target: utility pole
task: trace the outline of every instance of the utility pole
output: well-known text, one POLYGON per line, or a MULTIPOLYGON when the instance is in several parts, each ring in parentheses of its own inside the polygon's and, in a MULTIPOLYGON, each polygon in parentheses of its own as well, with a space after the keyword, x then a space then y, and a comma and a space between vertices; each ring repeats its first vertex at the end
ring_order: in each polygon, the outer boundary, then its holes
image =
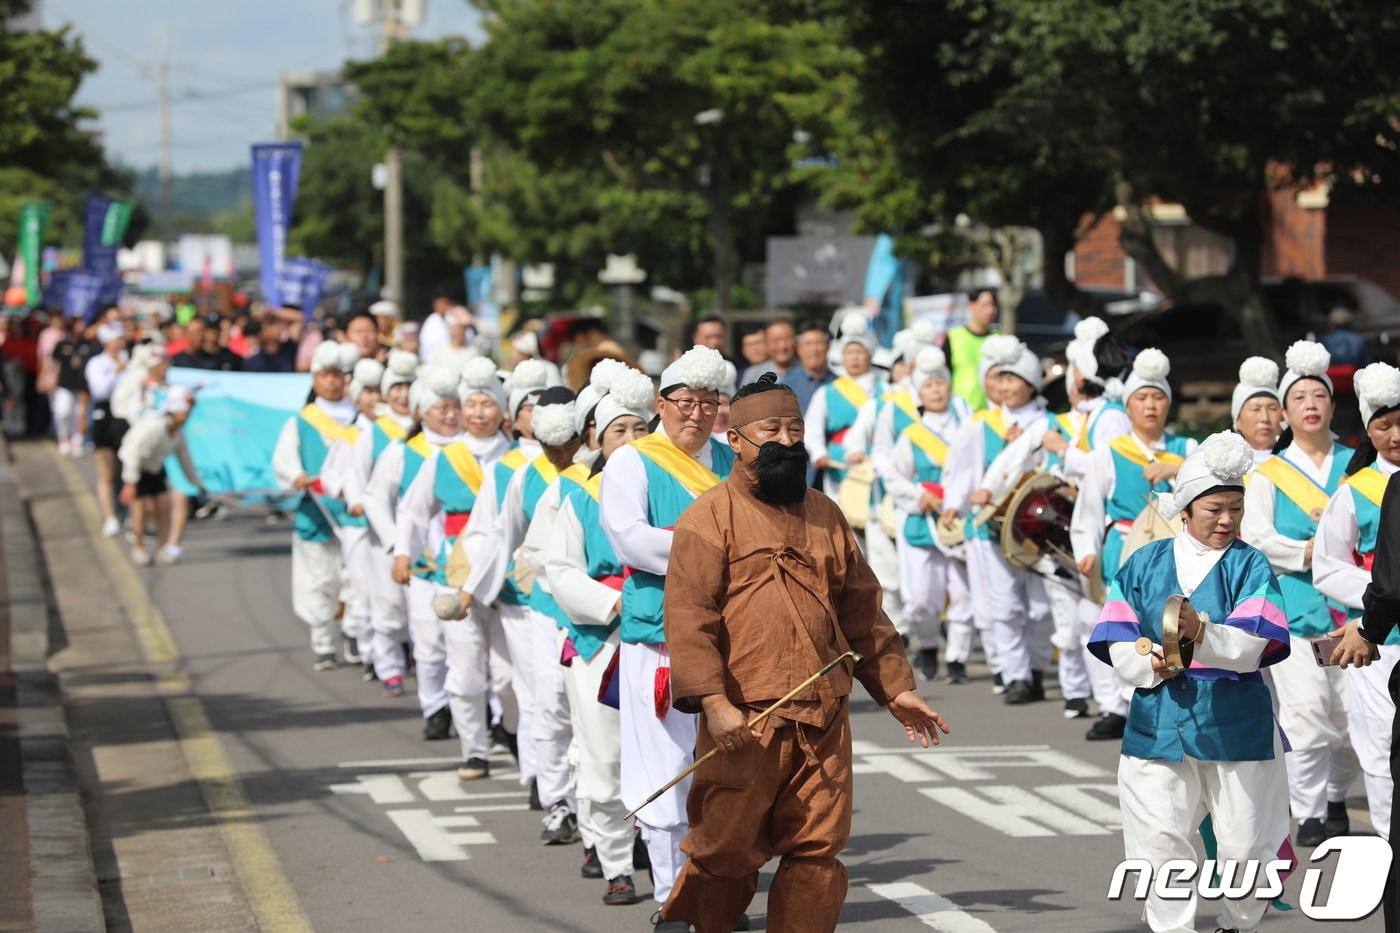
POLYGON ((158 75, 159 123, 160 148, 158 166, 159 198, 159 228, 162 244, 168 243, 172 237, 171 222, 173 170, 171 100, 169 78, 169 57, 162 57, 158 75))
MULTIPOLYGON (((384 297, 402 305, 404 296, 402 164, 400 151, 392 139, 384 158, 385 172, 384 200, 385 226, 384 269, 384 297)), ((381 56, 387 52, 392 42, 405 34, 407 25, 402 6, 404 0, 379 0, 380 52, 381 56)))

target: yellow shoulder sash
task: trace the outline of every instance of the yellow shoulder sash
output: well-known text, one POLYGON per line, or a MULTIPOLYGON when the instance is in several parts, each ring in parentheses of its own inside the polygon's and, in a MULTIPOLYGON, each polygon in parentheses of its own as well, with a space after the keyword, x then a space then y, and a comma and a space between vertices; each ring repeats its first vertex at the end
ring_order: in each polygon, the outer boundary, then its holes
POLYGON ((1089 452, 1090 450, 1087 426, 1089 419, 1088 415, 1078 412, 1071 411, 1056 415, 1057 422, 1073 445, 1082 451, 1089 452))
POLYGON ((375 420, 375 423, 386 436, 392 441, 402 441, 405 439, 407 432, 397 421, 387 416, 383 416, 375 420))
POLYGON ((546 484, 552 483, 559 475, 559 471, 550 461, 546 455, 542 454, 530 462, 531 467, 535 469, 541 476, 545 480, 546 484))
POLYGON ((340 424, 312 402, 301 409, 300 416, 318 432, 325 439, 328 444, 335 441, 343 441, 353 444, 358 435, 358 430, 352 426, 345 426, 340 424))
POLYGON ((500 460, 500 464, 512 472, 517 470, 528 462, 526 455, 520 448, 515 448, 506 453, 500 460))
POLYGON ((662 434, 655 433, 632 442, 632 446, 675 479, 696 498, 719 483, 721 479, 697 460, 681 450, 662 434))
POLYGON ((1373 467, 1366 467, 1344 481, 1372 503, 1380 507, 1389 478, 1373 467))
POLYGON ((870 395, 853 379, 848 376, 844 376, 837 379, 831 384, 832 388, 844 397, 852 406, 858 410, 870 399, 870 395))
POLYGON ((1291 501, 1306 515, 1312 515, 1325 507, 1329 500, 1328 493, 1290 463, 1277 455, 1265 461, 1256 468, 1256 472, 1266 477, 1291 501))
POLYGON ((1005 438, 1006 427, 1002 410, 999 406, 976 411, 973 417, 993 431, 999 437, 1005 438))
POLYGON ((462 481, 471 489, 473 493, 479 491, 483 478, 483 471, 480 464, 464 441, 456 441, 442 448, 441 452, 443 457, 462 481))
POLYGON ((935 465, 941 466, 945 463, 948 450, 947 444, 924 424, 917 422, 905 429, 905 434, 909 437, 912 444, 918 447, 926 453, 935 465))
POLYGON ((408 447, 413 449, 419 456, 426 460, 431 454, 433 449, 425 434, 421 432, 405 442, 408 447))
MULTIPOLYGON (((1139 467, 1146 467, 1149 462, 1138 442, 1129 434, 1124 434, 1114 439, 1109 443, 1112 450, 1139 467)), ((1183 462, 1184 458, 1169 451, 1163 450, 1153 451, 1153 457, 1159 462, 1170 466, 1179 465, 1183 462)))
POLYGON ((920 414, 911 394, 908 390, 901 389, 888 392, 883 396, 883 401, 893 405, 901 410, 912 420, 916 422, 920 419, 920 414))

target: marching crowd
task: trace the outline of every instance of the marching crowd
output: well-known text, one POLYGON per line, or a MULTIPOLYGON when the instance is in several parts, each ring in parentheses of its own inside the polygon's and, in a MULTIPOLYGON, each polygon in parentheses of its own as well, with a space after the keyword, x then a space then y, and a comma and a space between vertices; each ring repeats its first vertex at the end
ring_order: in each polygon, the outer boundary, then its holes
MULTIPOLYGON (((1381 495, 1400 462, 1400 369, 1377 362, 1354 374, 1366 434, 1354 450, 1332 435, 1335 398, 1328 351, 1318 342, 1294 343, 1282 363, 1254 356, 1241 366, 1228 431, 1198 442, 1168 431, 1170 360, 1152 347, 1133 354, 1095 317, 1080 322, 1066 354, 1067 411, 1047 408, 1042 360, 1015 337, 994 333, 995 296, 977 294, 966 325, 943 333, 920 321, 880 349, 862 312, 840 313, 830 327, 775 321, 745 353, 744 381, 723 354, 723 321, 701 321, 694 345, 654 378, 605 353, 570 389, 533 340, 516 340, 510 371, 474 351, 431 358, 326 339, 310 355, 311 397, 279 435, 272 465, 279 484, 295 494, 291 571, 294 613, 308 626, 316 670, 358 663, 389 697, 403 696, 412 678, 427 740, 457 740, 462 782, 488 777, 493 742, 513 752, 548 844, 584 843, 583 875, 603 880, 606 904, 639 903, 635 873, 650 870, 652 898, 663 909, 687 859, 687 779, 629 819, 629 812, 692 761, 704 719, 673 704, 666 587, 675 527, 688 506, 735 468, 729 406, 742 385, 762 377, 792 389, 806 414, 801 440, 772 455, 800 457, 812 484, 836 501, 883 590, 883 606, 924 679, 964 685, 977 647, 1005 704, 1044 702, 1047 672, 1056 673, 1066 720, 1091 718, 1088 740, 1122 740, 1120 784, 1126 853, 1154 863, 1193 855, 1192 841, 1204 817, 1220 859, 1272 858, 1288 850, 1290 813, 1304 847, 1350 831, 1344 799, 1359 773, 1377 832, 1390 829, 1390 675, 1400 643, 1332 665, 1330 634, 1353 646, 1377 537, 1381 495), (1172 595, 1190 600, 1172 637, 1163 610, 1172 595), (1050 491, 1018 512, 1035 483, 1050 491)), ((154 343, 137 347, 117 376, 121 334, 98 330, 102 351, 85 363, 96 445, 120 477, 121 500, 151 511, 168 542, 171 511, 160 462, 179 454, 190 394, 163 384, 167 358, 154 343), (102 420, 115 416, 131 425, 120 438, 103 438, 102 420)), ((1149 896, 1145 917, 1153 930, 1194 929, 1196 902, 1149 896)), ((1268 901, 1221 902, 1220 929, 1254 930, 1268 901)), ((688 929, 661 909, 653 918, 656 930, 688 929)))

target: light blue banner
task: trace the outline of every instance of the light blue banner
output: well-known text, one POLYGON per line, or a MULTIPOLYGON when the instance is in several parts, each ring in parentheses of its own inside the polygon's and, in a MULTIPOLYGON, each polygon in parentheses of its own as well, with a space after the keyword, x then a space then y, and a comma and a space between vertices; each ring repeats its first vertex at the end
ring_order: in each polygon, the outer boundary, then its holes
MULTIPOLYGON (((184 429, 190 453, 207 489, 210 493, 240 493, 270 490, 278 486, 272 470, 272 456, 279 433, 288 420, 305 405, 311 386, 311 376, 305 373, 279 374, 224 372, 171 367, 168 382, 196 390, 194 409, 184 429)), ((170 481, 187 494, 196 492, 172 457, 166 465, 170 481)))

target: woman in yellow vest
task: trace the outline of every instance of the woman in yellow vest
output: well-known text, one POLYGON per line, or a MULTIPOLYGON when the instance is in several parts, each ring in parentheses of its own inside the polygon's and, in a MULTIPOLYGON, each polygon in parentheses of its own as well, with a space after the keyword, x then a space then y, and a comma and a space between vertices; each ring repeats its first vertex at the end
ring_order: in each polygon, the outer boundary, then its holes
MULTIPOLYGON (((1387 484, 1400 468, 1400 369, 1377 362, 1356 373, 1354 384, 1367 433, 1348 467, 1346 480, 1331 498, 1321 517, 1313 552, 1313 580, 1320 594, 1334 601, 1353 619, 1360 616, 1380 528, 1380 506, 1387 484)), ((1379 649, 1380 660, 1351 674, 1348 684, 1348 730, 1362 769, 1373 828, 1384 838, 1389 834, 1393 786, 1390 767, 1392 729, 1396 709, 1389 691, 1390 676, 1400 658, 1400 629, 1396 629, 1379 649)))
POLYGON ((1345 797, 1358 772, 1357 760, 1349 743, 1347 720, 1348 673, 1337 667, 1319 667, 1314 660, 1311 642, 1330 633, 1344 617, 1341 607, 1326 600, 1315 588, 1312 577, 1314 542, 1322 512, 1342 481, 1353 451, 1333 440, 1331 427, 1335 406, 1328 372, 1329 352, 1319 343, 1299 340, 1286 353, 1287 370, 1277 389, 1289 427, 1278 443, 1278 453, 1256 466, 1246 493, 1242 536, 1267 556, 1278 578, 1288 621, 1291 649, 1288 657, 1268 670, 1276 699, 1278 720, 1290 747, 1286 755, 1292 814, 1299 822, 1297 843, 1311 848, 1332 836, 1349 833, 1345 797))

